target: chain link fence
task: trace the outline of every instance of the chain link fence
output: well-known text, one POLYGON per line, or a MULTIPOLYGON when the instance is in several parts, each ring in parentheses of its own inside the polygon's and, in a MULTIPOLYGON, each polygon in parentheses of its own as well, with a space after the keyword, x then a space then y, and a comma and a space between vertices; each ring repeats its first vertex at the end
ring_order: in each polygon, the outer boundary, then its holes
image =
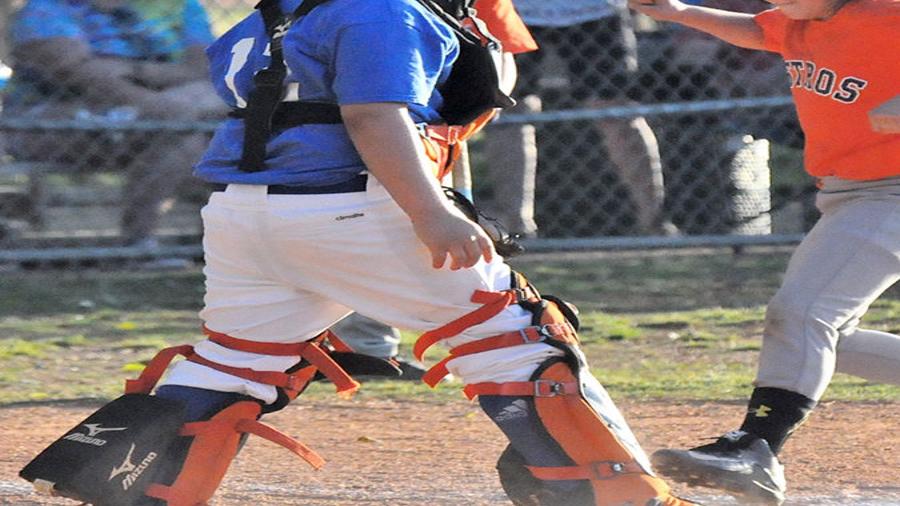
MULTIPOLYGON (((719 244, 738 244, 744 241, 781 241, 805 232, 817 216, 812 204, 813 181, 802 170, 802 139, 788 94, 786 73, 778 56, 735 48, 694 31, 636 16, 629 20, 637 41, 632 55, 609 37, 609 23, 586 23, 565 29, 535 28, 542 52, 518 57, 521 82, 515 93, 522 106, 505 113, 469 145, 475 200, 490 209, 522 211, 537 230, 512 229, 529 235, 525 245, 534 250, 626 244, 642 247, 696 244, 701 237, 719 244), (498 144, 502 127, 535 136, 537 175, 496 173, 493 168, 510 162, 515 145, 498 144), (516 202, 505 201, 511 184, 518 195, 516 202), (659 147, 646 162, 647 144, 659 147)), ((0 121, 0 252, 6 259, 128 255, 128 248, 169 247, 168 253, 196 254, 200 231, 199 210, 208 194, 203 185, 190 177, 190 165, 197 160, 222 111, 211 92, 182 75, 173 87, 136 74, 153 71, 152 65, 122 67, 111 61, 101 68, 110 78, 62 85, 58 67, 41 60, 23 61, 16 24, 23 0, 0 0, 0 85, 4 85, 0 121), (91 97, 107 98, 116 92, 106 82, 132 71, 135 86, 147 86, 154 92, 129 105, 90 107, 91 97)), ((126 25, 136 13, 176 27, 181 23, 203 24, 196 12, 183 13, 184 0, 123 0, 113 19, 126 25)), ((211 34, 219 34, 252 10, 253 0, 205 0, 211 34)), ((160 64, 191 56, 165 32, 148 60, 160 64)), ((763 1, 705 2, 751 12, 765 8, 763 1)))

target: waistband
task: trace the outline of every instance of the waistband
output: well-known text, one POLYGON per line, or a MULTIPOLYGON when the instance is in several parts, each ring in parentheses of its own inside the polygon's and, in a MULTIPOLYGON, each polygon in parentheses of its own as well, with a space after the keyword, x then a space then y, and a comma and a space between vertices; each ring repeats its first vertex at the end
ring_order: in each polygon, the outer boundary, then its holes
MULTIPOLYGON (((367 174, 359 174, 348 180, 343 182, 330 185, 319 186, 299 185, 267 185, 267 193, 273 195, 297 195, 330 194, 348 193, 365 192, 368 178, 367 174)), ((212 191, 224 191, 228 185, 219 183, 213 183, 209 185, 212 191)))

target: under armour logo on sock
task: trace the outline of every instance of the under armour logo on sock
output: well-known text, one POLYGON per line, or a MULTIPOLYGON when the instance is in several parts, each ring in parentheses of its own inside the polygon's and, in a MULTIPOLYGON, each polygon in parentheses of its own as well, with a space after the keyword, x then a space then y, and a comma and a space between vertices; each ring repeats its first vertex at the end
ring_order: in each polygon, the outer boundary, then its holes
POLYGON ((773 409, 765 405, 761 405, 754 410, 750 410, 750 413, 753 413, 755 417, 761 418, 768 417, 769 412, 773 409))

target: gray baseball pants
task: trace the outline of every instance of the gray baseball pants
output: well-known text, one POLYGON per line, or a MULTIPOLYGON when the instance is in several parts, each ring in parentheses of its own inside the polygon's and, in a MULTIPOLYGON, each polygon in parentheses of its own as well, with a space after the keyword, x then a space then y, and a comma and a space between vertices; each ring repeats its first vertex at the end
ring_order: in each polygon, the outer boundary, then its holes
POLYGON ((795 251, 789 263, 782 285, 767 307, 763 344, 756 383, 760 387, 776 387, 796 392, 815 400, 820 399, 836 371, 852 374, 873 381, 900 384, 900 336, 859 327, 861 319, 873 302, 900 278, 900 177, 871 181, 851 181, 831 177, 823 178, 816 204, 823 215, 795 251))

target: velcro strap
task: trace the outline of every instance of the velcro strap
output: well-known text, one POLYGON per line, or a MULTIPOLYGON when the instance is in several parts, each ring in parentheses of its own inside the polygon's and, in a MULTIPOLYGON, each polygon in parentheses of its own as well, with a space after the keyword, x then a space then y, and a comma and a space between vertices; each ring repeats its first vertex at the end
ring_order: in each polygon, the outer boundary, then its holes
POLYGON ((460 135, 463 131, 463 128, 459 126, 443 124, 437 124, 435 125, 426 125, 425 128, 426 135, 430 138, 445 144, 456 144, 461 140, 460 135))
POLYGON ((356 381, 345 371, 318 345, 307 347, 302 356, 317 369, 336 386, 338 395, 345 398, 352 396, 360 387, 360 383, 356 381))
MULTIPOLYGON (((321 342, 327 338, 338 351, 350 351, 351 349, 333 333, 327 330, 312 340, 300 343, 271 343, 252 341, 236 338, 223 333, 213 331, 204 326, 202 331, 208 336, 210 341, 230 349, 252 353, 276 356, 299 356, 305 359, 336 385, 338 394, 344 397, 349 397, 360 388, 360 384, 354 380, 334 361, 322 347, 321 342)), ((302 371, 292 374, 273 372, 256 371, 251 369, 233 368, 201 358, 196 361, 192 356, 190 360, 236 376, 266 384, 282 387, 292 391, 299 391, 310 381, 316 371, 302 371)))
POLYGON ((226 334, 214 331, 204 325, 202 328, 203 332, 211 342, 233 350, 251 353, 274 356, 301 356, 304 350, 310 345, 310 341, 298 343, 276 343, 252 341, 244 339, 236 338, 226 334))
POLYGON ((414 356, 419 360, 423 360, 424 352, 436 343, 444 339, 458 335, 470 327, 485 322, 502 311, 507 307, 517 301, 516 294, 511 290, 496 292, 476 290, 470 302, 481 303, 481 307, 441 327, 436 328, 421 335, 416 342, 413 349, 414 356))
POLYGON ((526 466, 533 476, 541 480, 607 480, 625 474, 646 474, 642 467, 635 462, 600 461, 578 466, 544 467, 526 466))
POLYGON ((526 344, 530 344, 542 342, 548 339, 552 339, 571 344, 577 344, 577 337, 574 330, 568 322, 554 324, 548 324, 540 326, 534 326, 463 344, 452 349, 449 355, 429 369, 422 378, 423 382, 433 387, 449 374, 446 365, 449 361, 456 358, 481 352, 526 344))
POLYGON ((291 451, 308 462, 315 469, 321 468, 325 463, 324 459, 304 444, 270 426, 252 418, 242 419, 214 419, 206 421, 186 423, 179 432, 181 436, 195 436, 199 434, 223 434, 233 432, 250 433, 268 440, 291 451))
POLYGON ((327 342, 331 344, 335 351, 339 352, 343 352, 347 353, 354 352, 353 348, 345 343, 345 342, 329 329, 323 333, 324 338, 327 342))
POLYGON ((186 359, 189 361, 200 364, 225 373, 251 381, 283 388, 291 390, 302 390, 308 380, 305 375, 291 374, 275 371, 258 371, 253 369, 233 367, 218 363, 207 359, 197 354, 193 354, 186 359))
POLYGON ((471 400, 480 395, 524 396, 545 397, 553 397, 561 395, 580 395, 580 386, 578 382, 558 382, 544 379, 534 381, 497 383, 491 382, 477 383, 465 386, 463 390, 466 397, 471 400))
POLYGON ((162 376, 166 369, 174 358, 178 355, 189 357, 194 354, 194 348, 190 345, 183 345, 166 348, 157 353, 157 354, 144 369, 136 380, 126 380, 125 393, 129 394, 134 393, 142 393, 149 394, 162 376))

